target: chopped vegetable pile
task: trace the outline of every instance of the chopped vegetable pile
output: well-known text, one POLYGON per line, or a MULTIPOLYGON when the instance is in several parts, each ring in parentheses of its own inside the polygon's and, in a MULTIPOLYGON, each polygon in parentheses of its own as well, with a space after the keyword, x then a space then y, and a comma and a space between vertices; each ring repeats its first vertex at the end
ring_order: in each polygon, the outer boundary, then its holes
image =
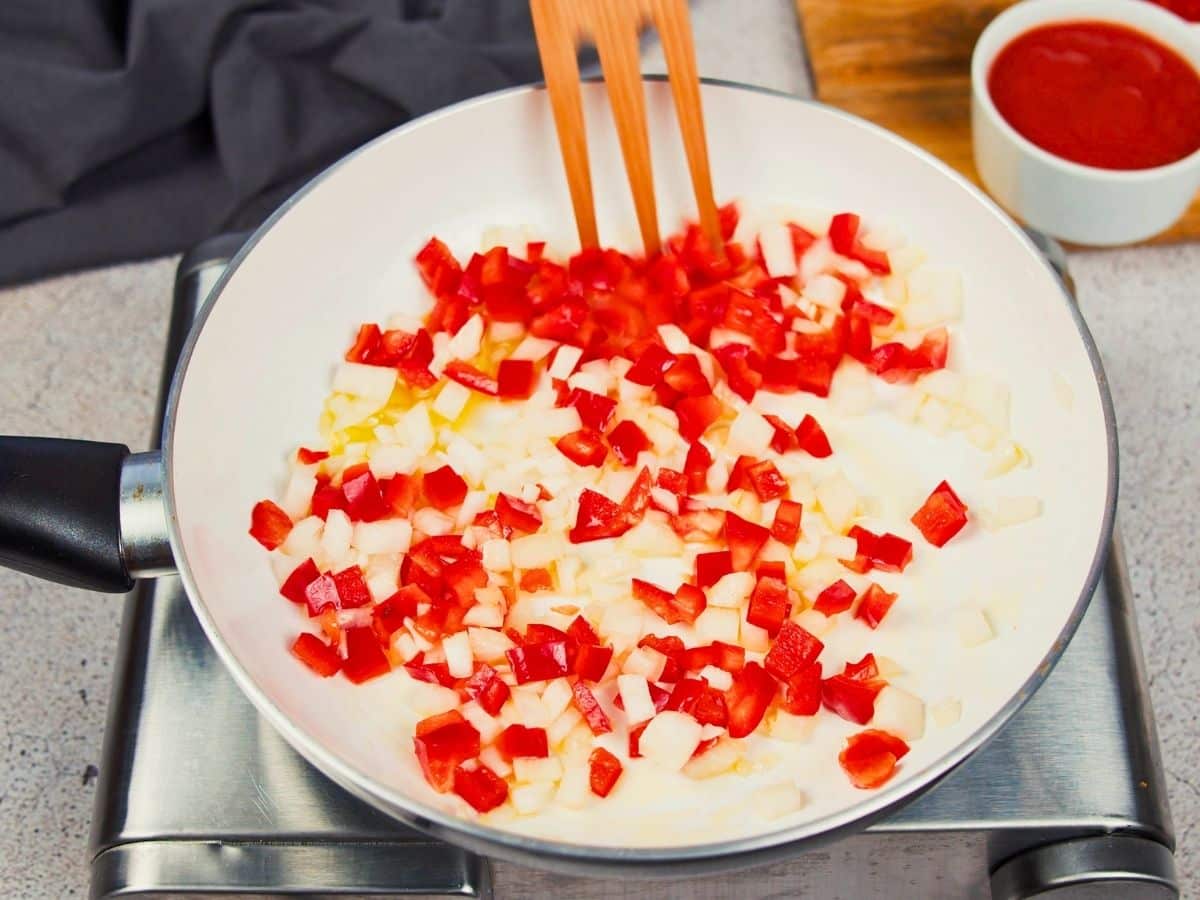
MULTIPOLYGON (((849 735, 838 759, 850 783, 865 790, 887 783, 924 728, 924 703, 893 684, 876 656, 831 664, 821 638, 839 619, 856 628, 885 629, 905 592, 883 589, 871 573, 903 573, 917 556, 937 553, 967 526, 969 509, 944 481, 910 514, 925 543, 863 524, 855 490, 834 465, 840 449, 812 413, 788 410, 779 398, 829 395, 837 371, 849 367, 893 385, 944 375, 950 339, 945 326, 913 329, 947 293, 929 290, 920 316, 888 303, 889 253, 871 245, 854 214, 836 214, 822 236, 791 223, 766 226, 749 250, 732 239, 738 216, 733 206, 722 209, 725 246, 710 248, 698 227, 688 227, 651 260, 595 248, 556 263, 541 242, 493 246, 462 263, 435 237, 415 257, 433 303, 425 319, 362 324, 339 369, 321 421, 326 449, 299 448, 280 504, 265 499, 252 510, 251 534, 273 554, 282 594, 310 621, 291 653, 318 675, 363 683, 397 670, 440 690, 440 711, 417 722, 411 748, 431 788, 456 794, 481 814, 510 803, 518 814, 534 813, 553 801, 574 809, 618 792, 630 764, 649 764, 703 778, 734 768, 741 743, 757 734, 794 740, 825 715, 870 728, 849 735)), ((953 427, 987 425, 985 413, 953 427)))

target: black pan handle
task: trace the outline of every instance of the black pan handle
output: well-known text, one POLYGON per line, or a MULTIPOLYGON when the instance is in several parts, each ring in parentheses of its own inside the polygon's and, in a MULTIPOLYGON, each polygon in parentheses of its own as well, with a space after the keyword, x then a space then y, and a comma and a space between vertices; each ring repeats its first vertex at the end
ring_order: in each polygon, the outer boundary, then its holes
POLYGON ((134 584, 122 551, 120 511, 122 469, 131 452, 125 445, 64 439, 0 436, 0 565, 63 584, 102 592, 126 592, 134 584))

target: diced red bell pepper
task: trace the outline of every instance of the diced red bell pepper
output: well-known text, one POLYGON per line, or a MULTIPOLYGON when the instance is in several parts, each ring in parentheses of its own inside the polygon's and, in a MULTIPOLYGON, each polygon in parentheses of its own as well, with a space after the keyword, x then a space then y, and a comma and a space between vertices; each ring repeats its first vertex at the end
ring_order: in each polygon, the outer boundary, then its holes
POLYGON ((375 346, 363 361, 372 365, 388 367, 396 367, 410 358, 417 345, 418 339, 417 335, 397 329, 392 329, 383 332, 375 346))
POLYGON ((522 684, 535 681, 549 680, 567 675, 570 671, 568 655, 568 646, 566 641, 550 641, 542 643, 531 644, 507 649, 506 655, 518 683, 522 684))
POLYGON ((622 501, 620 509, 626 531, 641 522, 650 504, 650 496, 653 485, 653 481, 647 467, 642 467, 622 501))
POLYGON ((441 793, 449 791, 453 787, 455 769, 462 763, 478 756, 481 748, 479 732, 463 718, 456 709, 424 719, 417 723, 414 749, 426 780, 434 789, 441 793))
POLYGON ((699 697, 704 691, 706 684, 703 679, 683 678, 676 682, 665 708, 672 711, 692 712, 699 697))
POLYGON ((684 583, 675 592, 672 605, 678 617, 677 621, 681 621, 688 624, 694 624, 695 620, 706 609, 707 601, 704 592, 696 586, 684 583))
POLYGON ((534 390, 536 378, 533 360, 522 360, 506 359, 499 362, 497 377, 498 395, 504 399, 524 399, 529 397, 534 390))
POLYGON ((381 483, 384 504, 390 511, 391 515, 399 517, 407 517, 416 509, 422 494, 423 476, 417 473, 412 475, 398 474, 381 483))
POLYGON ((671 593, 655 585, 634 577, 632 581, 632 596, 643 603, 653 612, 658 615, 670 624, 672 621, 678 621, 673 606, 674 597, 671 593))
POLYGON ((687 479, 687 489, 689 493, 701 493, 706 490, 707 474, 713 462, 713 458, 707 447, 701 443, 695 442, 690 445, 685 459, 684 472, 687 479))
POLYGON ((782 581, 786 581, 786 567, 784 562, 777 560, 761 562, 755 569, 755 579, 772 578, 782 581))
POLYGON ((589 489, 584 489, 580 496, 578 512, 575 526, 568 532, 568 538, 571 543, 580 543, 614 537, 618 537, 626 532, 629 528, 621 507, 605 496, 589 489))
POLYGON ((448 665, 444 662, 423 662, 424 653, 404 664, 404 669, 413 679, 427 683, 448 687, 452 687, 456 681, 449 673, 448 665))
POLYGON ((777 635, 785 619, 790 615, 791 605, 786 582, 772 577, 759 578, 751 597, 746 615, 747 622, 758 627, 764 628, 772 638, 777 635))
POLYGON ((587 620, 581 615, 577 615, 568 627, 566 634, 581 645, 594 645, 599 646, 601 642, 595 631, 587 620))
POLYGON ((725 694, 706 684, 695 700, 689 712, 701 725, 713 725, 719 727, 726 727, 730 720, 730 708, 725 694))
POLYGON ((564 406, 573 406, 577 411, 584 427, 599 432, 605 431, 616 409, 616 402, 609 397, 579 388, 571 389, 564 406))
POLYGON ((448 588, 453 594, 457 604, 465 610, 475 604, 475 591, 486 586, 488 582, 488 574, 476 558, 468 557, 448 563, 443 570, 443 577, 448 588))
POLYGON ((889 258, 886 251, 867 247, 860 242, 856 242, 850 255, 854 259, 864 264, 871 272, 881 275, 889 274, 891 270, 889 258))
POLYGON ((662 380, 667 385, 680 394, 691 397, 704 396, 712 394, 712 388, 701 369, 697 357, 693 354, 677 354, 673 365, 665 373, 662 380))
POLYGON ((761 371, 763 363, 762 357, 752 348, 744 344, 736 343, 729 343, 716 348, 713 353, 725 374, 726 381, 732 391, 737 394, 748 403, 752 402, 756 392, 761 386, 764 380, 761 371))
POLYGON ((898 598, 898 594, 885 592, 879 585, 872 583, 865 592, 855 614, 855 618, 860 619, 873 629, 877 628, 892 606, 898 598))
POLYGON ((875 698, 884 685, 881 681, 862 681, 843 675, 836 675, 822 681, 822 701, 824 706, 843 718, 858 724, 866 724, 873 717, 875 698))
POLYGON ((946 481, 942 481, 934 490, 919 510, 912 516, 911 520, 921 532, 927 541, 937 547, 942 547, 966 525, 968 507, 964 504, 946 481))
POLYGON ((817 240, 816 236, 800 226, 793 223, 788 223, 788 229, 791 236, 794 253, 796 260, 799 261, 807 251, 817 240))
POLYGON ((284 542, 290 533, 293 523, 287 513, 271 500, 263 500, 256 503, 252 511, 249 534, 268 550, 274 550, 284 542))
POLYGON ((623 768, 619 760, 609 751, 602 747, 596 747, 589 757, 589 781, 591 792, 600 797, 607 797, 621 776, 623 768))
POLYGON ((827 616, 831 616, 849 609, 852 605, 857 595, 853 588, 843 580, 839 579, 820 593, 813 604, 815 610, 827 616))
POLYGON ((687 477, 683 472, 664 467, 658 470, 655 480, 655 486, 663 489, 678 496, 684 496, 688 490, 687 477))
POLYGON ((472 521, 473 527, 486 529, 492 538, 511 538, 512 531, 501 524, 498 516, 494 509, 483 511, 477 514, 472 521))
POLYGON ((311 583, 322 576, 312 559, 307 559, 295 568, 284 582, 280 589, 280 593, 292 603, 306 603, 306 590, 311 583))
POLYGON ((613 655, 613 648, 608 646, 601 646, 594 644, 581 644, 578 648, 575 658, 574 667, 576 674, 582 679, 594 682, 600 681, 606 672, 613 655))
POLYGON ((756 458, 746 455, 741 455, 736 459, 728 477, 725 488, 727 493, 731 493, 736 490, 751 490, 752 486, 748 476, 749 469, 757 463, 756 458))
POLYGON ((630 420, 623 420, 615 426, 608 436, 608 441, 618 459, 626 466, 631 466, 635 464, 639 453, 652 449, 652 444, 640 427, 630 420))
POLYGON ((816 714, 820 710, 822 699, 822 665, 818 662, 814 662, 795 673, 784 686, 781 704, 784 710, 794 715, 808 716, 816 714))
POLYGON ((684 651, 681 662, 686 670, 699 670, 709 665, 715 666, 731 673, 740 672, 745 663, 745 649, 739 645, 733 645, 718 641, 714 641, 708 645, 690 648, 684 651))
POLYGON ((329 677, 337 673, 341 667, 341 660, 336 651, 315 635, 306 632, 299 635, 291 647, 291 653, 315 673, 323 677, 329 677))
POLYGON ((523 644, 535 644, 553 641, 568 641, 567 633, 552 626, 542 623, 532 623, 527 626, 523 644))
POLYGON ((566 343, 571 343, 579 340, 581 331, 588 319, 588 310, 584 300, 568 298, 558 303, 543 313, 536 316, 530 324, 530 331, 533 335, 566 343))
POLYGON ((511 724, 496 737, 495 745, 500 754, 508 761, 518 757, 545 758, 549 755, 547 734, 544 728, 536 727, 532 728, 517 724, 511 724))
POLYGON ((608 452, 601 434, 588 428, 584 428, 561 437, 556 443, 555 447, 573 462, 580 466, 599 466, 603 464, 608 452))
POLYGON ((509 790, 507 782, 498 776, 489 768, 482 764, 478 764, 469 770, 460 765, 454 770, 453 789, 454 793, 461 797, 474 809, 480 813, 486 813, 500 806, 507 800, 509 790))
POLYGON ((802 505, 795 501, 785 499, 780 501, 770 531, 772 537, 785 545, 793 546, 799 538, 802 513, 802 505))
POLYGON ((631 758, 641 758, 640 748, 639 744, 641 736, 650 722, 645 722, 630 729, 628 733, 628 753, 631 758))
POLYGON ((581 682, 577 682, 572 685, 573 695, 573 702, 594 735, 609 734, 612 730, 611 723, 590 689, 581 682))
POLYGON ((379 643, 372 627, 345 628, 346 657, 342 665, 343 672, 349 681, 358 684, 388 673, 390 669, 390 664, 379 643))
POLYGON ((437 380, 428 367, 432 359, 433 353, 432 339, 428 331, 423 328, 418 330, 413 342, 404 353, 396 367, 401 377, 407 384, 415 389, 426 389, 436 384, 437 380))
POLYGON ((825 359, 800 356, 794 371, 797 389, 822 397, 828 397, 831 386, 834 372, 837 364, 825 359))
POLYGON ((544 568, 527 569, 521 573, 519 584, 520 590, 529 593, 535 593, 539 591, 552 590, 554 586, 550 572, 544 568))
POLYGON ((752 733, 761 721, 777 690, 777 682, 758 663, 749 662, 734 676, 732 685, 725 695, 729 719, 728 727, 730 736, 736 738, 744 737, 752 733))
POLYGON ((500 677, 496 670, 486 664, 481 664, 478 670, 466 681, 465 688, 467 695, 475 700, 479 706, 492 716, 497 716, 510 695, 510 688, 500 677))
POLYGON ((755 557, 769 536, 769 531, 764 526, 749 522, 732 512, 727 512, 724 521, 724 536, 730 548, 732 563, 735 571, 744 571, 749 569, 755 557))
POLYGON ((366 363, 379 347, 381 336, 381 329, 375 323, 366 323, 360 326, 353 345, 346 352, 344 357, 347 362, 366 363))
POLYGON ((645 635, 638 643, 637 647, 649 647, 661 653, 667 658, 662 674, 658 680, 665 683, 676 682, 683 672, 682 659, 685 652, 683 642, 679 637, 671 635, 663 637, 652 635, 645 635))
POLYGON ((852 307, 846 316, 847 326, 847 354, 865 364, 870 363, 873 346, 873 339, 870 320, 860 313, 857 308, 852 307))
POLYGON ((853 252, 860 225, 860 217, 855 214, 846 212, 837 214, 832 218, 829 229, 829 238, 835 252, 844 256, 850 256, 853 252))
POLYGON ((660 383, 664 374, 675 362, 675 357, 660 344, 656 343, 649 343, 624 377, 635 384, 652 387, 660 383))
POLYGON ((327 609, 337 609, 340 601, 335 580, 331 574, 326 573, 310 582, 305 589, 305 599, 310 617, 316 617, 327 609))
POLYGON ((871 570, 876 552, 876 546, 879 536, 858 525, 851 527, 847 533, 847 537, 854 539, 856 543, 856 554, 854 560, 840 560, 841 563, 851 570, 863 575, 871 570))
POLYGON ((497 495, 495 510, 502 526, 515 532, 530 533, 538 531, 542 524, 542 518, 535 504, 525 502, 502 492, 497 495))
POLYGON ((927 333, 917 347, 911 349, 898 342, 887 343, 873 349, 865 365, 873 372, 889 383, 911 382, 924 373, 945 367, 948 351, 948 335, 945 328, 938 328, 927 333))
POLYGON ((415 261, 424 282, 431 293, 438 297, 456 292, 462 277, 462 269, 458 262, 445 244, 437 238, 432 238, 416 255, 415 261))
POLYGON ((445 584, 442 574, 443 565, 437 558, 430 559, 427 555, 411 552, 402 559, 400 570, 400 586, 417 585, 432 599, 440 598, 444 592, 445 584))
POLYGON ((764 414, 764 418, 771 424, 774 431, 771 446, 776 452, 783 454, 799 446, 795 431, 777 416, 770 414, 764 414))
POLYGON ((674 407, 679 420, 679 434, 688 442, 697 442, 709 426, 719 418, 724 408, 722 403, 713 395, 684 397, 674 407))
POLYGON ((832 453, 832 448, 824 431, 815 418, 810 415, 805 415, 796 430, 798 447, 816 458, 828 458, 832 453))
POLYGON ((342 609, 350 609, 365 606, 371 602, 371 597, 361 570, 358 566, 353 566, 332 575, 339 599, 338 607, 342 609))
POLYGON ((433 506, 439 509, 444 510, 460 505, 464 500, 468 490, 465 480, 452 468, 448 464, 426 474, 423 481, 423 489, 426 497, 433 506))
POLYGON ((873 653, 868 652, 859 661, 846 661, 842 674, 847 677, 859 681, 868 682, 873 681, 879 677, 879 671, 876 659, 873 653))
POLYGON ((855 559, 842 561, 848 568, 861 574, 876 568, 882 571, 902 572, 912 559, 912 547, 910 542, 891 533, 877 535, 857 525, 851 528, 846 536, 856 539, 857 547, 855 559))
POLYGON ((474 391, 490 396, 495 396, 500 392, 497 379, 484 373, 474 366, 460 360, 452 360, 445 366, 444 375, 448 378, 474 391))
MULTIPOLYGON (((852 318, 856 317, 865 321, 868 327, 872 325, 886 326, 894 320, 895 314, 890 310, 864 298, 855 285, 852 290, 848 289, 842 304, 842 311, 852 318)), ((842 276, 844 282, 850 283, 848 279, 842 276)))
POLYGON ((912 543, 892 533, 885 533, 875 539, 871 557, 871 561, 874 568, 889 572, 903 572, 913 558, 912 543))
POLYGON ((769 460, 756 463, 748 469, 747 475, 754 492, 762 502, 784 496, 788 491, 788 484, 774 464, 769 460))
POLYGON ((782 682, 789 682, 795 675, 815 662, 824 648, 823 643, 804 628, 792 622, 783 622, 776 639, 763 660, 763 667, 782 682))
POLYGON ((330 454, 326 451, 318 451, 303 447, 297 449, 297 461, 302 465, 309 465, 317 463, 327 458, 330 454))
POLYGON ((695 562, 695 577, 697 586, 701 588, 710 587, 726 575, 733 571, 732 556, 728 550, 697 554, 695 562))
POLYGON ((846 746, 839 754, 839 763, 855 787, 862 789, 876 788, 887 782, 893 775, 898 761, 908 753, 909 747, 902 739, 882 730, 870 729, 848 737, 846 746))
POLYGON ((342 474, 342 492, 346 502, 344 508, 351 521, 374 521, 384 517, 388 511, 380 486, 366 463, 361 463, 347 468, 342 474))

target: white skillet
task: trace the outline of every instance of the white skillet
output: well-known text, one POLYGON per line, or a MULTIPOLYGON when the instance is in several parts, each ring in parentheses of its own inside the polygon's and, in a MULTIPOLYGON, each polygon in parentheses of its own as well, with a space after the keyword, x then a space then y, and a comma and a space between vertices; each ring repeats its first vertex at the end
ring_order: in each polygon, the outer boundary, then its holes
MULTIPOLYGON (((843 113, 787 96, 735 85, 706 83, 702 91, 718 199, 858 211, 869 221, 892 221, 933 260, 961 271, 965 288, 965 317, 953 330, 952 367, 997 375, 1011 387, 1013 434, 1033 454, 1034 467, 993 482, 982 480, 983 458, 961 439, 920 435, 868 449, 866 467, 890 471, 897 506, 915 509, 934 484, 947 476, 971 504, 987 504, 1006 494, 1038 495, 1045 506, 1041 519, 992 535, 975 526, 937 555, 920 543, 914 572, 921 589, 868 646, 908 664, 911 687, 930 700, 953 695, 963 700, 962 720, 917 740, 894 780, 878 791, 854 791, 830 759, 810 764, 807 809, 773 823, 738 814, 737 796, 760 782, 755 777, 704 804, 671 808, 636 790, 600 814, 611 817, 493 828, 457 815, 454 799, 427 788, 408 749, 405 676, 394 674, 363 687, 311 677, 286 651, 302 622, 278 592, 262 549, 245 534, 253 502, 277 493, 289 451, 315 436, 316 417, 334 367, 358 323, 421 310, 425 300, 410 258, 431 233, 468 253, 488 225, 529 223, 569 251, 575 233, 548 104, 541 89, 518 88, 463 103, 403 126, 363 147, 314 180, 266 223, 229 267, 189 341, 170 398, 164 434, 165 497, 174 558, 200 621, 218 653, 259 711, 311 763, 357 796, 406 822, 479 851, 582 872, 642 874, 728 867, 793 853, 801 846, 861 826, 937 780, 996 732, 1043 681, 1071 635, 1096 584, 1111 528, 1116 491, 1116 441, 1109 395, 1095 346, 1059 282, 1025 235, 981 193, 942 164, 887 132, 843 113), (992 602, 1008 597, 996 640, 970 650, 961 647, 950 625, 953 609, 992 602)), ((601 84, 583 85, 603 241, 635 250, 637 229, 601 84)), ((647 95, 661 223, 668 232, 692 214, 686 169, 665 83, 650 82, 647 95)), ((844 430, 843 441, 881 441, 894 426, 874 420, 844 430)), ((858 649, 851 638, 834 649, 849 656, 858 649)))

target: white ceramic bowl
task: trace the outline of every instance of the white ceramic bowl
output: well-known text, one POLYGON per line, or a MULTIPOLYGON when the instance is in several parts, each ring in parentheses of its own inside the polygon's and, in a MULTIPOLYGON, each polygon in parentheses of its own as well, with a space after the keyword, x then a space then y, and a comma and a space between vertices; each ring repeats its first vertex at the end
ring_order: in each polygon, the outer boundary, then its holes
POLYGON ((1184 213, 1200 186, 1200 149, 1175 163, 1141 170, 1108 170, 1072 162, 1045 151, 1018 133, 999 113, 988 91, 988 75, 996 55, 1015 37, 1046 23, 1087 20, 1127 25, 1170 47, 1200 71, 1200 28, 1145 0, 1027 0, 1004 11, 989 24, 976 44, 972 59, 972 128, 975 163, 984 185, 998 202, 1029 225, 1058 238, 1081 244, 1107 246, 1143 240, 1168 228, 1184 213))

